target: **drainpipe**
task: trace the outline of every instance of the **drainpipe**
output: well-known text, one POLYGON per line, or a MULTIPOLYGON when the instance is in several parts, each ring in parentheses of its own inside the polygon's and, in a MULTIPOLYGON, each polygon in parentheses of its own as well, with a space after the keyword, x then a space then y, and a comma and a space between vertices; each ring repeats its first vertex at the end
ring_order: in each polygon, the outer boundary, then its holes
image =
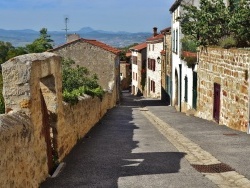
POLYGON ((179 95, 180 109, 180 113, 182 109, 181 106, 182 108, 181 104, 182 92, 182 64, 179 64, 179 78, 180 76, 179 81, 180 79, 179 90, 180 94, 179 95))

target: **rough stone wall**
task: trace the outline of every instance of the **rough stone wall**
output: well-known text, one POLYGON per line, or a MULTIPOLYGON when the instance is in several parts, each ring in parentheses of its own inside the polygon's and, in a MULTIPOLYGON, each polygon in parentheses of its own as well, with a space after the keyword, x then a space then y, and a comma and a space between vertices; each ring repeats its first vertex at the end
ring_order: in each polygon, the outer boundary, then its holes
POLYGON ((201 51, 200 56, 198 68, 198 111, 197 116, 209 120, 213 120, 214 90, 214 83, 220 84, 221 88, 220 97, 220 112, 219 123, 227 126, 231 128, 243 131, 246 131, 248 122, 248 111, 249 93, 248 95, 249 83, 248 77, 249 71, 250 55, 250 51, 237 49, 231 49, 227 50, 218 48, 209 48, 201 51))
POLYGON ((75 61, 76 64, 82 66, 86 67, 90 72, 90 74, 96 73, 98 75, 99 81, 98 81, 102 88, 108 90, 112 90, 115 83, 114 83, 116 78, 115 71, 115 61, 116 55, 112 53, 102 49, 99 47, 95 46, 83 41, 79 41, 74 43, 68 44, 63 47, 52 50, 52 52, 58 54, 62 57, 65 58, 69 58, 75 61))
MULTIPOLYGON (((3 94, 5 101, 6 114, 1 117, 5 120, 5 124, 8 125, 9 129, 5 129, 5 132, 1 131, 1 136, 6 136, 6 140, 2 140, 1 149, 3 145, 8 145, 8 155, 4 155, 11 158, 1 158, 1 161, 6 161, 10 160, 11 168, 4 167, 9 174, 16 174, 3 186, 8 187, 35 187, 48 176, 49 171, 47 163, 48 163, 46 143, 44 133, 44 115, 42 111, 42 95, 40 91, 40 85, 43 79, 51 75, 56 86, 55 91, 58 95, 50 100, 51 105, 50 108, 55 114, 60 114, 59 108, 61 109, 59 101, 62 101, 61 88, 60 57, 51 53, 43 53, 41 54, 32 54, 19 56, 8 61, 2 65, 3 83, 3 94), (31 134, 30 139, 23 139, 20 127, 21 126, 25 127, 27 123, 27 131, 31 134), (14 122, 10 120, 14 118, 10 115, 16 113, 25 113, 28 117, 15 116, 17 118, 14 122), (16 144, 24 145, 24 149, 15 147, 16 144), (18 179, 16 172, 20 176, 18 179), (28 152, 20 152, 24 150, 28 152), (15 158, 10 157, 15 155, 15 158), (30 186, 23 186, 25 185, 32 185, 30 186)), ((3 178, 9 179, 8 174, 3 174, 3 178)))
POLYGON ((0 187, 24 187, 22 188, 31 187, 38 187, 40 181, 45 179, 47 176, 47 157, 45 152, 46 148, 45 144, 39 144, 40 140, 35 137, 34 132, 34 128, 31 121, 29 117, 23 113, 17 113, 19 112, 0 116, 0 157, 1 155, 0 164, 0 187))
POLYGON ((48 146, 45 138, 45 119, 48 120, 49 126, 49 135, 52 140, 59 158, 59 162, 67 155, 76 143, 78 139, 84 136, 101 118, 108 110, 116 105, 117 93, 114 91, 110 92, 106 92, 102 100, 86 96, 80 98, 79 104, 72 106, 62 101, 62 91, 61 68, 60 57, 55 54, 46 52, 39 54, 31 54, 15 57, 2 65, 3 79, 3 93, 7 110, 5 114, 0 116, 0 177, 1 187, 36 187, 49 176, 48 159, 48 146), (48 111, 48 116, 44 114, 48 111), (44 106, 45 102, 47 109, 44 106))
POLYGON ((121 61, 120 64, 120 73, 122 73, 123 77, 122 75, 121 82, 121 89, 123 90, 128 89, 130 84, 131 84, 130 79, 131 81, 129 74, 129 65, 130 64, 126 63, 126 61, 121 61))
POLYGON ((79 98, 79 102, 75 105, 71 105, 64 102, 63 109, 63 113, 64 119, 61 118, 58 127, 57 143, 59 160, 60 161, 68 154, 80 138, 84 137, 89 131, 105 114, 107 110, 113 108, 116 104, 116 99, 114 93, 110 93, 106 92, 101 101, 97 96, 93 98, 87 95, 79 98))

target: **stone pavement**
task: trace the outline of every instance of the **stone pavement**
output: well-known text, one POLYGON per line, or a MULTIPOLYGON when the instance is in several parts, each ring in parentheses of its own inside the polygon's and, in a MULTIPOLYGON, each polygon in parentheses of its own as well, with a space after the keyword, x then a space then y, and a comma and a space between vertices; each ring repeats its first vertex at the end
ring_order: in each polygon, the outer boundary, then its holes
MULTIPOLYGON (((64 161, 66 165, 58 176, 54 178, 48 178, 40 187, 106 187, 110 188, 117 187, 133 188, 148 187, 170 188, 189 187, 195 188, 232 187, 250 187, 250 163, 249 159, 250 155, 250 135, 240 132, 232 130, 224 126, 220 126, 212 122, 189 116, 176 111, 173 107, 166 106, 158 100, 151 100, 132 96, 128 93, 123 93, 122 103, 119 106, 109 111, 103 119, 90 132, 85 138, 81 139, 64 161), (207 170, 208 165, 221 165, 222 163, 232 170, 219 173, 214 173, 212 169, 207 170)), ((219 171, 225 168, 220 166, 219 171)))

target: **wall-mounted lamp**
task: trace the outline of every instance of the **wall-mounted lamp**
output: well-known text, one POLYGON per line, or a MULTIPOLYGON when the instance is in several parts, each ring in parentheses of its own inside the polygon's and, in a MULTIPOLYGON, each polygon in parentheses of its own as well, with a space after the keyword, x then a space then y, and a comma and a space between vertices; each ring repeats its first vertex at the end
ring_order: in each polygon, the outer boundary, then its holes
POLYGON ((161 60, 159 56, 157 58, 157 63, 160 64, 161 62, 161 60))

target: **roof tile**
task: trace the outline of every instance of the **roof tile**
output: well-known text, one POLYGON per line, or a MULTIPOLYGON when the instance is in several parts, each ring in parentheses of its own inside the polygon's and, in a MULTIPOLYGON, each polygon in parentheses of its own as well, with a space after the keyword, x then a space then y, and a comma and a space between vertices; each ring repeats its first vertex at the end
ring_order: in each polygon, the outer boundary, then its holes
POLYGON ((71 44, 73 44, 79 42, 86 42, 90 44, 101 48, 117 55, 121 52, 121 51, 113 47, 99 41, 95 40, 81 38, 79 39, 78 39, 68 43, 66 43, 51 50, 50 51, 52 52, 58 49, 63 48, 71 44))
POLYGON ((132 50, 138 50, 139 51, 147 47, 147 43, 145 42, 143 43, 142 43, 130 48, 132 50))
POLYGON ((147 41, 153 41, 161 39, 165 38, 164 37, 164 35, 163 34, 159 34, 155 36, 153 36, 147 39, 147 41))

